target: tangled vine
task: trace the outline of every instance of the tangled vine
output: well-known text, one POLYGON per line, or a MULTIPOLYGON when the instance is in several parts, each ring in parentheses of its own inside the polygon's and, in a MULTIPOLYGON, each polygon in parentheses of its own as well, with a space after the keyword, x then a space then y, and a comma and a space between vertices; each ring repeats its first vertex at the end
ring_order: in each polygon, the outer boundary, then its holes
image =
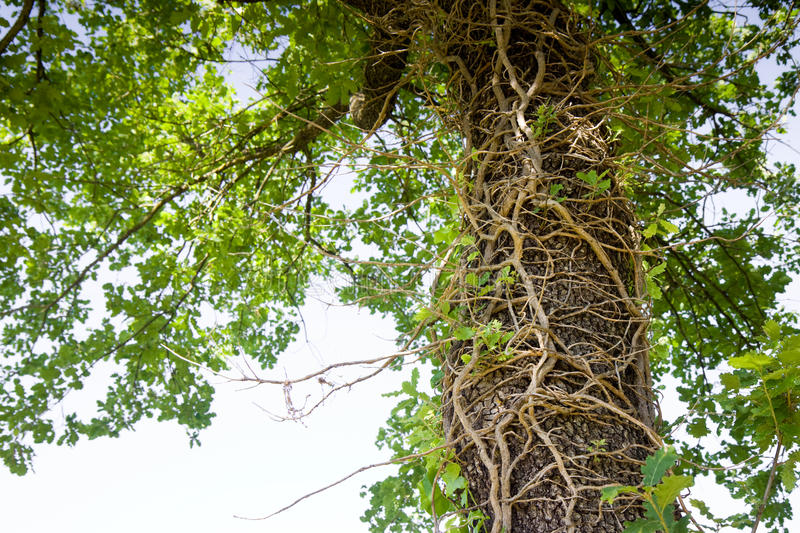
POLYGON ((467 240, 446 294, 475 335, 454 343, 446 357, 443 399, 446 440, 457 441, 456 452, 476 504, 488 511, 492 531, 547 531, 618 530, 622 521, 635 519, 641 511, 634 504, 623 510, 600 504, 601 487, 621 481, 635 486, 640 480, 639 465, 660 443, 653 429, 653 410, 649 390, 646 294, 641 262, 637 224, 613 164, 603 105, 590 96, 594 60, 581 21, 553 2, 522 3, 492 0, 484 5, 463 1, 450 9, 440 42, 450 42, 444 59, 455 66, 449 89, 460 113, 449 117, 463 133, 468 159, 459 191, 467 240), (471 35, 472 43, 451 37, 471 35))

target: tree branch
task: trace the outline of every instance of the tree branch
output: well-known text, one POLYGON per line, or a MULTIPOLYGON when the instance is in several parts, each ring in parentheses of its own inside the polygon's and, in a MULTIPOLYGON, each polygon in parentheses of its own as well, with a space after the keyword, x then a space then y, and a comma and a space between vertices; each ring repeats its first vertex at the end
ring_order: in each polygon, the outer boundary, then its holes
MULTIPOLYGON (((662 73, 668 83, 674 83, 677 77, 665 60, 664 57, 657 53, 643 37, 638 33, 634 33, 632 36, 633 41, 641 48, 643 53, 653 64, 656 70, 662 73)), ((713 114, 721 114, 727 117, 735 120, 736 116, 728 110, 701 99, 691 90, 686 90, 682 92, 695 104, 713 114)), ((624 10, 617 3, 614 7, 611 13, 618 24, 635 32, 638 31, 624 10)))
POLYGON ((34 4, 34 0, 26 0, 17 19, 0 42, 0 56, 4 53, 9 45, 29 20, 29 16, 34 4))
POLYGON ((775 454, 769 476, 767 486, 766 486, 762 501, 758 509, 757 515, 752 528, 751 533, 756 533, 757 529, 766 506, 771 492, 779 462, 780 455, 782 451, 782 436, 779 436, 775 454))
POLYGON ((254 150, 231 160, 217 160, 218 166, 212 168, 197 178, 173 189, 156 204, 137 222, 121 233, 115 241, 101 252, 99 250, 97 257, 80 271, 74 280, 61 290, 51 302, 38 304, 32 303, 9 309, 0 312, 0 318, 31 308, 40 308, 44 318, 51 308, 60 302, 72 291, 78 288, 94 268, 125 243, 135 234, 144 227, 168 204, 194 187, 203 183, 213 176, 235 166, 257 160, 262 160, 283 154, 302 150, 320 134, 326 131, 344 115, 346 106, 340 104, 336 106, 326 106, 313 121, 303 119, 306 123, 291 140, 280 139, 266 146, 254 150))

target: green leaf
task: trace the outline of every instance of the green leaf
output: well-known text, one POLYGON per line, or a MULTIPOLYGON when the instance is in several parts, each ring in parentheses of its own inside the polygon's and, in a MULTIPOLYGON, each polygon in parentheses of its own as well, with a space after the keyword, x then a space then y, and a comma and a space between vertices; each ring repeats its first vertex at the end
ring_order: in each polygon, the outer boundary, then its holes
POLYGON ((687 428, 688 433, 692 436, 698 438, 705 436, 709 434, 709 430, 707 426, 705 418, 700 418, 692 421, 690 425, 687 428))
POLYGON ((654 236, 658 230, 658 228, 657 224, 653 223, 649 225, 648 225, 643 232, 644 237, 646 238, 650 238, 654 236))
POLYGON ((787 365, 792 366, 800 365, 800 335, 796 335, 786 339, 782 350, 778 352, 777 356, 780 361, 787 365))
POLYGON ((666 476, 659 485, 653 490, 653 494, 656 498, 656 500, 662 513, 666 510, 668 506, 674 503, 680 492, 692 486, 694 481, 692 476, 682 475, 666 476))
POLYGON ((588 184, 594 186, 597 182, 599 178, 595 170, 591 170, 591 171, 587 173, 581 172, 576 172, 576 176, 583 181, 588 184))
POLYGON ((778 323, 773 320, 769 320, 764 324, 763 329, 765 333, 770 340, 776 341, 780 339, 781 335, 781 327, 778 323))
POLYGON ((450 243, 454 241, 458 233, 455 227, 445 226, 435 231, 433 235, 433 240, 435 244, 444 243, 450 243))
POLYGON ((672 223, 668 221, 663 219, 659 219, 659 222, 663 228, 668 232, 666 233, 677 233, 680 231, 679 227, 672 223))
POLYGON ((601 491, 601 501, 612 503, 620 493, 638 493, 638 487, 634 486, 622 485, 611 486, 603 487, 601 491))
POLYGON ((722 383, 725 388, 732 391, 736 391, 740 389, 741 385, 739 377, 734 374, 730 373, 725 373, 720 375, 720 379, 722 383))
POLYGON ((426 307, 422 307, 414 315, 414 321, 420 323, 433 315, 430 309, 426 307))
POLYGON ((794 469, 794 464, 787 463, 782 466, 780 471, 781 481, 786 491, 789 492, 793 491, 796 486, 797 482, 797 474, 794 469))
POLYGON ((642 518, 627 524, 622 533, 656 533, 662 531, 662 526, 660 521, 656 518, 642 518))
POLYGON ((418 482, 417 488, 419 493, 419 500, 421 508, 431 515, 435 506, 436 515, 440 516, 447 512, 452 505, 442 492, 438 484, 433 482, 427 477, 418 482))
POLYGON ((743 369, 760 370, 774 362, 773 358, 761 353, 750 352, 742 356, 732 357, 728 362, 732 368, 743 369))
POLYGON ((464 341, 471 339, 475 336, 475 332, 471 327, 461 326, 455 330, 453 334, 456 339, 464 341))
POLYGON ((704 517, 711 518, 710 510, 708 506, 704 501, 697 499, 692 498, 688 502, 699 511, 701 515, 706 516, 704 517))
POLYGON ((467 482, 465 478, 460 475, 461 469, 459 465, 455 463, 449 463, 442 474, 441 478, 444 483, 446 488, 445 491, 448 497, 454 497, 456 491, 461 490, 465 490, 467 487, 467 482))
POLYGON ((655 277, 664 272, 668 263, 664 262, 653 267, 648 273, 650 277, 655 277))
POLYGON ((662 478, 668 469, 675 465, 676 461, 679 459, 674 447, 670 446, 665 449, 659 449, 653 454, 647 457, 645 463, 642 467, 643 480, 643 484, 647 486, 655 486, 662 478))
POLYGON ((658 300, 662 298, 662 292, 660 288, 656 282, 649 275, 646 279, 646 282, 648 293, 653 300, 658 300))

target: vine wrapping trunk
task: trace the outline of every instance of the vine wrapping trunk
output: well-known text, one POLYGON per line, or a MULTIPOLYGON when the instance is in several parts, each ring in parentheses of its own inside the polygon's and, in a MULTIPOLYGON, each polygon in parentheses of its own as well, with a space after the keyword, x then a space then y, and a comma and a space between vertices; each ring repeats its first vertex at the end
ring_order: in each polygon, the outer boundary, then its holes
POLYGON ((576 17, 555 2, 492 2, 458 2, 445 7, 446 16, 434 40, 444 46, 445 60, 454 67, 449 88, 454 110, 450 118, 463 135, 468 161, 459 193, 468 243, 447 291, 452 305, 459 306, 463 323, 476 333, 473 338, 454 343, 446 359, 443 397, 445 437, 453 443, 475 503, 486 512, 491 532, 622 531, 624 522, 641 516, 641 508, 636 501, 600 504, 601 487, 615 484, 636 485, 641 481, 640 464, 659 444, 654 432, 648 365, 646 293, 640 258, 637 223, 610 158, 613 150, 605 120, 608 108, 591 96, 594 66, 589 32, 576 17))

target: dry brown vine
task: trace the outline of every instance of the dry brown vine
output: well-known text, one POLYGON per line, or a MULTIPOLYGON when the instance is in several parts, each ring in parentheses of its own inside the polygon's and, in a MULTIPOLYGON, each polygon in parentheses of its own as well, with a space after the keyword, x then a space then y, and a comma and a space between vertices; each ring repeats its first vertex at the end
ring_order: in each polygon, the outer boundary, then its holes
POLYGON ((623 521, 637 518, 641 511, 635 504, 623 510, 600 503, 601 488, 614 483, 639 484, 639 465, 661 442, 653 430, 653 411, 648 370, 647 310, 636 220, 620 186, 601 107, 590 94, 594 65, 590 37, 580 20, 554 2, 523 3, 493 0, 485 4, 458 1, 449 10, 436 41, 449 43, 443 59, 455 66, 449 89, 459 111, 448 117, 464 136, 466 153, 477 153, 464 166, 461 194, 466 231, 475 241, 465 250, 449 289, 451 304, 461 309, 463 322, 476 329, 474 338, 455 343, 447 355, 443 399, 446 438, 453 441, 465 434, 468 440, 455 448, 475 501, 488 512, 491 531, 618 531, 623 521), (494 347, 482 337, 489 327, 503 333, 508 342, 494 347))

